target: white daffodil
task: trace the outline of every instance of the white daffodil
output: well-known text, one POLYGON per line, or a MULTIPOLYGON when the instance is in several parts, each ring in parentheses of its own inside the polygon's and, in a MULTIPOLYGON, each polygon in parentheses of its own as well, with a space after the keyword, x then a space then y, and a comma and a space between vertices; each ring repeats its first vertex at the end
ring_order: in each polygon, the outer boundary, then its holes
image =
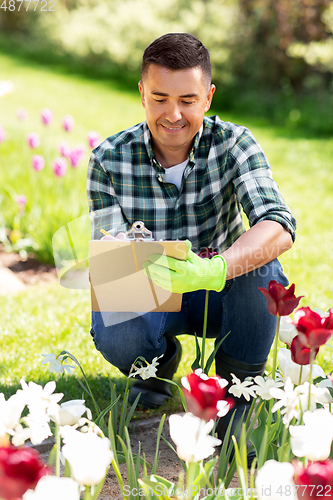
POLYGON ((253 382, 250 380, 245 380, 242 382, 232 373, 231 372, 232 377, 232 381, 234 385, 230 387, 228 391, 233 395, 238 398, 242 397, 243 396, 248 402, 250 399, 250 397, 255 397, 255 392, 253 388, 253 382))
MULTIPOLYGON (((306 382, 309 378, 310 374, 310 365, 300 365, 292 361, 291 356, 291 351, 285 348, 281 348, 278 353, 278 357, 280 366, 283 373, 283 379, 285 380, 289 377, 295 385, 306 382), (302 375, 300 381, 300 374, 302 368, 302 375)), ((313 366, 313 378, 320 377, 318 376, 325 377, 325 373, 319 365, 315 364, 313 366)))
POLYGON ((298 332, 290 317, 286 316, 282 316, 280 320, 279 333, 279 337, 281 341, 287 344, 291 344, 291 343, 293 339, 298 333, 298 332))
POLYGON ((273 405, 272 410, 273 413, 279 409, 281 409, 281 414, 284 415, 283 420, 283 424, 289 424, 294 416, 297 420, 300 418, 301 412, 304 412, 307 408, 308 400, 308 396, 303 392, 303 388, 299 389, 300 386, 295 389, 293 384, 290 378, 287 378, 283 389, 279 388, 274 388, 270 389, 270 392, 273 397, 279 400, 273 405))
POLYGON ((135 372, 129 374, 129 377, 133 377, 137 375, 140 375, 143 380, 145 380, 152 377, 156 377, 157 367, 160 364, 156 361, 165 355, 160 355, 162 356, 156 357, 153 359, 151 364, 150 364, 146 361, 147 366, 144 366, 140 368, 137 367, 133 364, 130 371, 135 370, 135 372))
POLYGON ((23 410, 25 406, 25 402, 21 395, 17 393, 13 395, 6 401, 4 396, 1 392, 0 397, 0 424, 8 430, 14 429, 19 423, 21 416, 23 410))
POLYGON ((48 475, 41 478, 37 484, 35 490, 27 490, 25 494, 23 495, 22 500, 70 500, 80 500, 79 486, 73 479, 66 477, 59 477, 48 475))
POLYGON ((24 444, 26 440, 30 440, 33 445, 39 445, 46 439, 52 435, 52 433, 46 418, 43 419, 39 418, 36 420, 29 415, 21 420, 23 424, 24 422, 25 428, 20 424, 11 432, 12 436, 12 443, 16 446, 20 446, 24 444))
POLYGON ((294 472, 294 468, 291 463, 283 462, 278 462, 274 460, 267 460, 264 464, 258 471, 255 482, 258 500, 279 500, 288 498, 290 500, 297 500, 296 489, 293 480, 294 472))
POLYGON ((215 447, 221 444, 221 440, 209 435, 214 425, 213 419, 207 422, 197 417, 190 413, 186 413, 185 415, 178 415, 174 414, 169 417, 169 422, 170 436, 176 445, 178 457, 187 462, 198 462, 208 457, 214 453, 215 447))
POLYGON ((71 400, 58 405, 57 410, 54 415, 50 415, 51 419, 59 425, 63 426, 68 425, 75 425, 86 411, 87 415, 87 419, 92 420, 92 415, 90 409, 85 406, 85 400, 71 400))
POLYGON ((257 385, 252 386, 252 389, 256 392, 257 396, 259 396, 264 400, 269 400, 273 397, 270 392, 270 389, 274 388, 278 388, 282 386, 284 386, 283 385, 282 381, 276 381, 267 377, 265 378, 261 376, 255 376, 254 381, 257 385))
POLYGON ((83 433, 74 429, 73 427, 65 426, 61 431, 65 444, 62 449, 62 453, 64 457, 69 463, 73 477, 78 483, 86 486, 90 486, 99 484, 105 476, 107 470, 113 459, 113 454, 110 448, 111 444, 108 438, 100 437, 91 430, 83 433))
POLYGON ((52 394, 56 388, 56 383, 53 381, 47 383, 44 388, 40 385, 33 382, 26 383, 22 378, 20 382, 21 382, 22 390, 17 391, 22 397, 29 409, 31 415, 42 413, 45 413, 49 411, 52 413, 52 410, 62 398, 64 394, 60 393, 52 394))
POLYGON ((298 457, 305 457, 309 460, 314 461, 326 460, 329 456, 333 439, 333 415, 324 409, 317 409, 312 412, 306 411, 303 416, 304 425, 294 426, 289 426, 289 431, 291 435, 291 440, 290 440, 292 452, 298 457))
MULTIPOLYGON (((327 403, 327 393, 325 389, 321 389, 320 387, 317 387, 313 384, 311 384, 310 395, 310 410, 315 410, 316 408, 316 403, 324 404, 327 403)), ((295 391, 299 394, 306 396, 306 400, 308 401, 309 389, 309 382, 305 382, 305 383, 295 388, 295 391)), ((308 409, 307 406, 306 409, 308 409)))
POLYGON ((42 364, 50 363, 49 370, 49 372, 53 373, 54 372, 58 373, 62 373, 66 371, 71 374, 71 371, 75 369, 75 366, 69 365, 65 363, 64 356, 60 355, 56 356, 53 352, 49 354, 43 354, 41 355, 45 358, 41 361, 41 365, 42 364))

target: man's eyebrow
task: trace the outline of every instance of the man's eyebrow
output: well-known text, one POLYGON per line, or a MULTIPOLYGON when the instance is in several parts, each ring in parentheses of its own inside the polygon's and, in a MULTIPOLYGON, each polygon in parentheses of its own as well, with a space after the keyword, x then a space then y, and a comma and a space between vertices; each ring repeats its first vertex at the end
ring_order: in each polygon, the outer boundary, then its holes
MULTIPOLYGON (((198 94, 196 93, 189 93, 191 94, 180 95, 179 97, 183 98, 187 98, 198 97, 198 94)), ((152 91, 151 94, 160 96, 167 97, 169 96, 169 94, 158 91, 152 91)))

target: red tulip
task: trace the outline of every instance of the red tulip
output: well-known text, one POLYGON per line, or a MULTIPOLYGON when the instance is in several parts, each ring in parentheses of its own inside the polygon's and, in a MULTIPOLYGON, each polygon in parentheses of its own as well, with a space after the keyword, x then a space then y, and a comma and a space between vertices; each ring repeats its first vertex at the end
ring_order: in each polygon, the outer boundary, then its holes
POLYGON ((298 499, 303 500, 310 500, 318 498, 322 499, 325 498, 333 498, 333 460, 328 459, 324 461, 312 462, 305 468, 298 462, 293 462, 295 472, 294 479, 298 499))
POLYGON ((218 252, 213 251, 213 249, 209 247, 207 247, 205 248, 199 252, 198 256, 202 258, 206 258, 211 259, 213 256, 218 255, 218 252))
POLYGON ((291 347, 291 357, 292 361, 300 365, 306 365, 310 364, 311 351, 313 354, 313 358, 314 360, 319 351, 319 347, 315 348, 311 348, 306 346, 300 342, 299 334, 292 340, 291 347))
POLYGON ((182 378, 183 391, 187 404, 187 410, 194 415, 204 420, 208 421, 224 415, 233 407, 233 400, 229 398, 225 398, 227 381, 218 376, 213 377, 209 377, 199 369, 196 370, 186 377, 182 378), (223 415, 218 413, 221 408, 223 415), (218 402, 223 402, 219 404, 218 402))
POLYGON ((21 499, 25 492, 29 489, 34 489, 40 478, 48 473, 47 467, 43 464, 37 451, 28 447, 18 448, 12 446, 0 448, 0 497, 5 500, 16 500, 21 499))
POLYGON ((267 291, 265 288, 259 287, 259 289, 263 294, 266 298, 269 311, 272 315, 279 316, 285 316, 290 315, 293 310, 298 306, 300 300, 303 296, 296 297, 294 293, 295 285, 293 284, 287 289, 280 283, 274 280, 270 281, 267 291))
POLYGON ((313 311, 308 306, 297 310, 295 313, 293 322, 299 333, 293 340, 291 346, 291 350, 292 360, 298 364, 304 365, 310 363, 310 353, 313 352, 315 358, 319 351, 319 347, 327 342, 333 333, 333 311, 331 310, 328 316, 321 317, 319 314, 313 311))

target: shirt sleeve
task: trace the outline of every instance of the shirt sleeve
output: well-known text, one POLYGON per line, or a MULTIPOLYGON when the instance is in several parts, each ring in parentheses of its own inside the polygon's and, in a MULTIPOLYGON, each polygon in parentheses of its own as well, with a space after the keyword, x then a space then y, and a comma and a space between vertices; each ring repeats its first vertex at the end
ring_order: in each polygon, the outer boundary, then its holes
POLYGON ((237 198, 249 220, 250 227, 263 220, 272 220, 280 223, 283 227, 289 231, 294 242, 296 235, 296 221, 279 191, 277 183, 273 180, 272 171, 268 161, 262 149, 248 129, 244 129, 246 130, 241 134, 230 152, 234 162, 234 185, 237 198))
POLYGON ((103 235, 100 230, 103 229, 115 237, 120 232, 124 232, 128 230, 128 224, 124 217, 109 176, 102 166, 100 160, 92 153, 89 163, 87 179, 87 190, 89 206, 89 216, 91 220, 91 239, 100 239, 103 235))

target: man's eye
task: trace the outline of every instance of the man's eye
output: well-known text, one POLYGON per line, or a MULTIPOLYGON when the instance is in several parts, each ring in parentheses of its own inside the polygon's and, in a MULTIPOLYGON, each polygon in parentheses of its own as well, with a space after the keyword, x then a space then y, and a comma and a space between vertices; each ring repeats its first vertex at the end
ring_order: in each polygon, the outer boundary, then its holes
POLYGON ((155 99, 155 102, 161 103, 166 101, 163 99, 157 100, 159 99, 155 99))
POLYGON ((193 104, 194 101, 183 101, 184 104, 189 105, 193 104))

